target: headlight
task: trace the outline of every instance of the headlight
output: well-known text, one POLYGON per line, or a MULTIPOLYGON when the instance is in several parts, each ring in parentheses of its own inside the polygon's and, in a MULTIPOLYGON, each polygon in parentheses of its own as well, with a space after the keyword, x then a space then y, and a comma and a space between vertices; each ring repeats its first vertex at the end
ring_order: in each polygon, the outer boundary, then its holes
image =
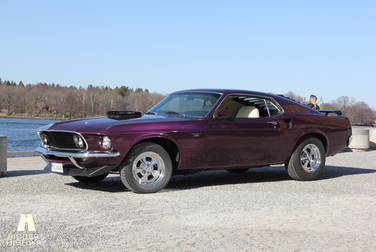
POLYGON ((83 149, 85 145, 85 144, 82 138, 78 135, 74 135, 73 138, 75 144, 77 148, 83 149))
POLYGON ((108 150, 111 148, 111 140, 106 136, 104 137, 103 138, 102 144, 103 148, 104 148, 108 150))
POLYGON ((44 133, 40 133, 40 138, 42 142, 43 147, 44 146, 47 146, 48 144, 48 138, 46 134, 44 133))

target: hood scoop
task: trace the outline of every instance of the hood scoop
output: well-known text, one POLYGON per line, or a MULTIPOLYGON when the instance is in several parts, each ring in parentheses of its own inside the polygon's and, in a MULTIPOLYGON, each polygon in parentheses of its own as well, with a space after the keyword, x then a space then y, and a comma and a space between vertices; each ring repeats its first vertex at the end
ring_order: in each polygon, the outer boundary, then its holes
POLYGON ((121 110, 118 110, 114 111, 108 111, 107 113, 107 117, 111 119, 121 120, 125 119, 129 119, 134 118, 141 117, 142 113, 137 111, 131 111, 121 110))

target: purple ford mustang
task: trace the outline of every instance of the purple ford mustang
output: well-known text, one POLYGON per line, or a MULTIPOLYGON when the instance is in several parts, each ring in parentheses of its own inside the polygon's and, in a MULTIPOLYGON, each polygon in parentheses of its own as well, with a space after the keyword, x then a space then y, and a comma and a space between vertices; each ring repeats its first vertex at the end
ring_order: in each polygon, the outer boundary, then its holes
POLYGON ((350 142, 352 133, 350 123, 346 117, 327 115, 332 112, 340 115, 340 111, 318 111, 281 96, 265 93, 237 90, 221 90, 200 89, 174 92, 143 115, 139 112, 129 111, 109 111, 107 117, 73 120, 55 123, 41 128, 37 131, 43 145, 36 150, 47 163, 45 171, 53 172, 71 176, 81 182, 100 182, 111 172, 119 172, 123 184, 129 189, 138 193, 154 193, 164 188, 169 182, 172 175, 207 170, 222 169, 237 173, 246 172, 249 168, 280 164, 285 164, 288 175, 295 180, 313 180, 319 178, 325 166, 325 157, 333 155, 344 149, 350 142))

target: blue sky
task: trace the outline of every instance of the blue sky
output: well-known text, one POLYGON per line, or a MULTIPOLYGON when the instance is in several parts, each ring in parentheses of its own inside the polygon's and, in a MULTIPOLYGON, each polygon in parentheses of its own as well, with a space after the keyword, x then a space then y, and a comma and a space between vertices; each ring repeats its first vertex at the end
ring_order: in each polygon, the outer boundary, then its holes
POLYGON ((292 1, 182 0, 86 1, 34 0, 0 0, 1 17, 0 26, 0 78, 17 82, 32 83, 42 82, 59 84, 65 86, 109 86, 113 88, 122 85, 134 88, 146 88, 150 91, 166 94, 177 90, 193 88, 233 88, 278 93, 293 92, 304 97, 314 94, 328 102, 341 96, 347 96, 366 103, 376 110, 376 1, 366 0, 317 1, 292 1))

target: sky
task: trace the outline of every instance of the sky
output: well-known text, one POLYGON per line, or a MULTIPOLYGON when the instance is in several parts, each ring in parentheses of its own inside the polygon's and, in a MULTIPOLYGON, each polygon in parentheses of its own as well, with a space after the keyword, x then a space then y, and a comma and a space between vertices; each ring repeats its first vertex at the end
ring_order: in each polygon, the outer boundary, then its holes
POLYGON ((282 1, 272 0, 248 1, 234 0, 102 0, 63 0, 0 0, 1 19, 0 24, 0 79, 30 84, 43 83, 70 86, 124 86, 147 89, 151 92, 166 94, 179 90, 195 88, 232 88, 284 94, 290 91, 307 99, 312 93, 328 102, 344 95, 367 103, 371 108, 376 109, 376 0, 326 0, 282 1))

